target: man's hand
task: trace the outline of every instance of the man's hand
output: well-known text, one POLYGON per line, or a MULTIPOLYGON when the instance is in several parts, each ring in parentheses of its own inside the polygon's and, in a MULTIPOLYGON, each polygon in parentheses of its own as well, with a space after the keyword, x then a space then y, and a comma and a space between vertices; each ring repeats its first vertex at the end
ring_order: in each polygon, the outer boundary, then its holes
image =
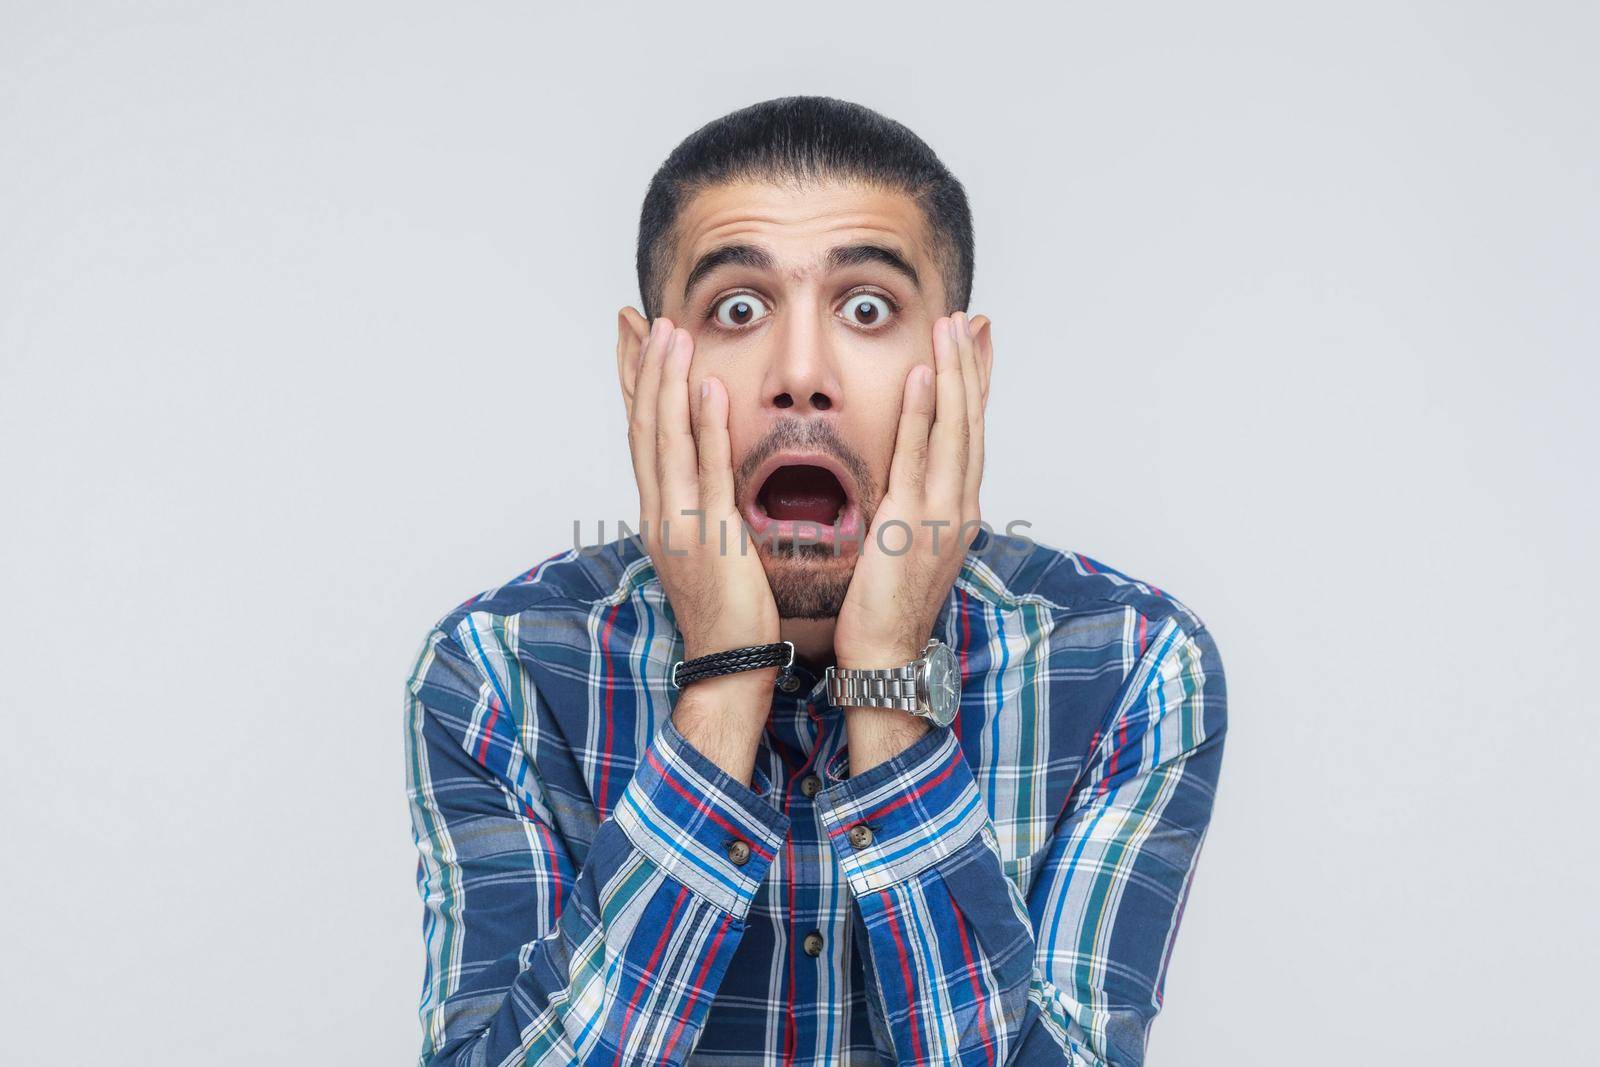
MULTIPOLYGON (((693 353, 693 336, 664 318, 657 318, 641 348, 628 412, 630 448, 640 497, 640 534, 671 604, 676 624, 684 638, 684 659, 742 646, 778 641, 780 620, 761 559, 743 540, 743 525, 735 503, 728 425, 729 399, 724 385, 716 378, 703 379, 696 430, 691 431, 688 373, 693 353)), ((769 713, 775 667, 696 682, 682 693, 673 719, 697 747, 741 781, 750 781, 756 745, 769 713)))
MULTIPOLYGON (((980 352, 975 332, 962 312, 933 324, 934 370, 920 364, 908 374, 887 491, 873 519, 835 628, 834 649, 839 667, 857 669, 894 667, 916 659, 928 639, 979 526, 979 485, 982 473, 983 427, 989 360, 987 346, 980 352)), ((894 754, 926 731, 926 721, 893 709, 851 709, 851 767, 854 774, 894 754)))

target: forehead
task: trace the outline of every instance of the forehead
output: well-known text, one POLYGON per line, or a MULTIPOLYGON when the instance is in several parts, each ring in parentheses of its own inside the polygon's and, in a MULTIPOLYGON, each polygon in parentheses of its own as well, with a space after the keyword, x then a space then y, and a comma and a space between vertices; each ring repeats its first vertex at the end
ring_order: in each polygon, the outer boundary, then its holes
POLYGON ((936 284, 924 213, 907 194, 854 182, 829 181, 800 188, 764 182, 738 182, 715 185, 696 194, 681 210, 675 226, 677 237, 669 292, 680 287, 691 266, 705 253, 727 244, 748 243, 769 249, 781 274, 795 282, 825 271, 827 250, 852 241, 871 240, 892 246, 915 265, 927 284, 936 284))

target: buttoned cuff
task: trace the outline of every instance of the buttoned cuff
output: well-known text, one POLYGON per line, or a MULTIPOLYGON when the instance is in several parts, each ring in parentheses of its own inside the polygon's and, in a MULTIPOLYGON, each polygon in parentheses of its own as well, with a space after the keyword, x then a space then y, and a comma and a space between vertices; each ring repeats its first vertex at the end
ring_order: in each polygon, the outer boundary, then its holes
POLYGON ((935 726, 900 753, 819 793, 816 800, 829 839, 855 895, 876 891, 917 874, 961 849, 983 827, 988 815, 955 733, 948 727, 935 726))
POLYGON ((669 717, 657 732, 612 814, 631 841, 667 874, 739 919, 744 917, 789 828, 789 819, 767 799, 772 789, 758 768, 754 776, 758 791, 738 781, 693 746, 669 717))

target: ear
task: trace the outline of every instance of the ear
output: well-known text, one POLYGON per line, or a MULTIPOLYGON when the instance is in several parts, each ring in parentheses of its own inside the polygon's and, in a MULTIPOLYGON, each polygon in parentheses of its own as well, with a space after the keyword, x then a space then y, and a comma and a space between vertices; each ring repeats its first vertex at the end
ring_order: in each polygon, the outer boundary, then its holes
POLYGON ((970 317, 969 322, 973 337, 981 383, 981 400, 986 405, 989 392, 989 386, 993 360, 991 321, 984 315, 980 314, 970 317))
POLYGON ((645 316, 631 306, 625 306, 619 310, 618 323, 617 364, 619 379, 627 416, 630 420, 639 362, 639 356, 644 340, 648 337, 650 325, 645 316))

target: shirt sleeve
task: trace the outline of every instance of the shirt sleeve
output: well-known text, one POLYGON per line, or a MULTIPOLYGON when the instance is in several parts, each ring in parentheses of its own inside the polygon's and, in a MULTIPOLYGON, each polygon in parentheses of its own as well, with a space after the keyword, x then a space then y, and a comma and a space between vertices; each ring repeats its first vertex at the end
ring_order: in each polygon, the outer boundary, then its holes
POLYGON ((1212 808, 1227 717, 1222 665, 1210 633, 1167 621, 1128 675, 1108 712, 1027 895, 1005 874, 995 830, 957 737, 951 729, 935 727, 898 755, 819 793, 825 826, 853 892, 855 937, 864 952, 873 1026, 896 1063, 1066 1063, 1079 1067, 1134 1067, 1143 1063, 1147 1031, 1161 1004, 1164 975, 1212 808))
POLYGON ((549 793, 530 759, 507 759, 502 723, 512 718, 507 708, 541 698, 525 678, 502 675, 509 657, 485 655, 475 628, 464 625, 458 638, 437 628, 428 636, 407 686, 405 705, 407 791, 416 847, 426 963, 419 1005, 422 1039, 419 1067, 454 1064, 682 1063, 695 1046, 715 994, 744 930, 746 914, 788 828, 787 816, 694 748, 668 718, 652 740, 609 817, 600 824, 585 851, 565 841, 548 806, 549 793))

